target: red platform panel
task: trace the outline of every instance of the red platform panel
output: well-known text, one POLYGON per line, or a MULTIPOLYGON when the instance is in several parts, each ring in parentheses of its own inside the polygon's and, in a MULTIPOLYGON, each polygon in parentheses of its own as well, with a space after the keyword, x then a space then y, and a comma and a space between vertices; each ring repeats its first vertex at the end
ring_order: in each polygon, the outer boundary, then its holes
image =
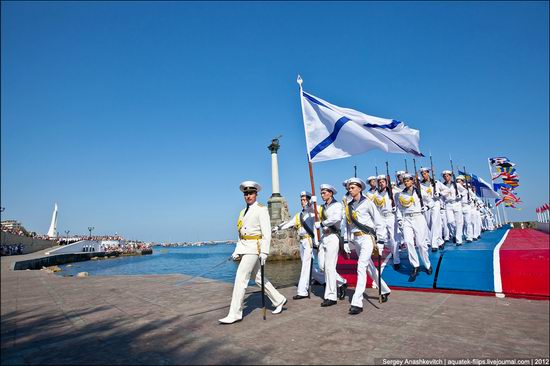
POLYGON ((550 235, 540 231, 532 229, 512 229, 500 249, 500 268, 503 293, 513 295, 531 295, 545 297, 550 297, 550 291, 549 270, 550 262, 549 258, 550 250, 550 235))

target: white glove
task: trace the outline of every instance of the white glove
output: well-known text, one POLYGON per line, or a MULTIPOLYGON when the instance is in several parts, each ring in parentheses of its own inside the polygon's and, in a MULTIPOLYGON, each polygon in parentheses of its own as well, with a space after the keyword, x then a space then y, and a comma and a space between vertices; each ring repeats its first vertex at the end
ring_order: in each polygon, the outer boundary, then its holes
POLYGON ((310 200, 312 203, 316 203, 317 201, 317 200, 316 196, 312 196, 310 200))
POLYGON ((462 199, 462 194, 458 193, 456 197, 458 198, 456 199, 462 199))
POLYGON ((439 198, 440 197, 440 193, 439 192, 435 192, 434 194, 434 198, 439 198))
POLYGON ((347 254, 351 254, 351 250, 349 245, 350 244, 346 242, 345 244, 344 242, 344 250, 347 254))
POLYGON ((233 252, 231 256, 232 260, 236 261, 237 260, 239 259, 240 255, 238 254, 235 253, 237 252, 233 252))
POLYGON ((404 220, 400 219, 398 221, 398 227, 401 229, 403 229, 403 221, 404 220))
POLYGON ((272 228, 272 233, 277 233, 279 230, 279 226, 274 226, 276 227, 272 228))
POLYGON ((321 227, 321 223, 319 222, 315 222, 315 227, 316 229, 320 229, 321 227))
POLYGON ((426 206, 422 206, 421 208, 421 212, 426 212, 428 209, 428 207, 426 206))
POLYGON ((382 255, 384 248, 384 244, 379 242, 377 243, 378 253, 380 253, 380 255, 382 255))
POLYGON ((392 207, 391 212, 394 213, 397 211, 396 207, 392 207))
POLYGON ((261 266, 262 265, 265 265, 268 255, 264 253, 260 253, 259 257, 260 261, 261 266))

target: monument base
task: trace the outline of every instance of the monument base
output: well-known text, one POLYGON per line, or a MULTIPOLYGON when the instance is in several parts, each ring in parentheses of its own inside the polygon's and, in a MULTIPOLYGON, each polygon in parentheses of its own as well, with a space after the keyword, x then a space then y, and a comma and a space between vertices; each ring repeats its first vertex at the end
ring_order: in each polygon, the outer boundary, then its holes
MULTIPOLYGON (((299 259, 300 257, 299 242, 296 230, 292 228, 272 235, 270 254, 267 260, 284 260, 299 259)), ((289 215, 288 205, 285 199, 280 194, 276 193, 271 196, 268 200, 268 209, 270 217, 271 225, 273 227, 289 220, 290 216, 289 215)))

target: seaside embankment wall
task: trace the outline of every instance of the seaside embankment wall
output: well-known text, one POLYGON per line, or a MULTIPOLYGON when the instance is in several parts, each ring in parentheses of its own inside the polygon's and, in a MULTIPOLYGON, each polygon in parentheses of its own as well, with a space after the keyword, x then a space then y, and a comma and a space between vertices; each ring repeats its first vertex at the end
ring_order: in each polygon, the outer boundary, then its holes
POLYGON ((55 241, 46 240, 28 237, 16 235, 11 233, 1 232, 1 245, 15 245, 22 244, 22 254, 26 254, 31 253, 42 250, 52 247, 56 247, 57 245, 55 241))

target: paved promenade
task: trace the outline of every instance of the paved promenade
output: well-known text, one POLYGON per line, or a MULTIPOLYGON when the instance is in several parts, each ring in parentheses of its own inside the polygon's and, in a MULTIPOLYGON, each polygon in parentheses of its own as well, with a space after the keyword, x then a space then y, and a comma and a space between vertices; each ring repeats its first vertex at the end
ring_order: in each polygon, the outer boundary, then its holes
POLYGON ((266 322, 262 320, 259 294, 255 288, 248 288, 244 321, 231 325, 219 325, 217 320, 227 314, 232 288, 231 284, 203 279, 178 286, 174 284, 186 277, 181 275, 161 276, 62 277, 43 271, 14 271, 9 268, 14 260, 30 259, 40 254, 1 258, 1 365, 18 364, 84 365, 101 364, 371 364, 382 358, 398 357, 543 358, 549 357, 549 301, 543 301, 404 291, 393 291, 387 304, 378 305, 375 290, 369 289, 364 313, 354 317, 347 315, 349 298, 330 308, 321 308, 321 287, 316 288, 316 297, 293 302, 294 286, 280 290, 289 300, 283 313, 278 315, 268 314, 266 322))

